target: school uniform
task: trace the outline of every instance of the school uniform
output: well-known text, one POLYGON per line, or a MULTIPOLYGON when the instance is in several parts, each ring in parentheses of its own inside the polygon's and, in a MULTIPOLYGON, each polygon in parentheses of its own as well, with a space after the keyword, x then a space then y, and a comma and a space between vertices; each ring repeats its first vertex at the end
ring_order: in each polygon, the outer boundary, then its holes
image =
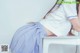
POLYGON ((44 19, 39 22, 31 23, 26 25, 22 27, 17 30, 13 37, 10 45, 10 49, 12 53, 42 53, 42 38, 46 37, 47 35, 46 30, 45 32, 44 26, 46 28, 53 33, 58 36, 63 36, 67 35, 70 30, 71 26, 71 22, 70 24, 69 20, 77 17, 76 6, 76 4, 63 4, 55 11, 51 11, 51 13, 46 16, 46 19, 44 19))
POLYGON ((42 53, 42 38, 46 37, 47 33, 45 31, 43 27, 40 23, 36 22, 37 23, 30 23, 18 29, 14 35, 12 40, 10 46, 11 53, 42 53))
MULTIPOLYGON (((76 6, 75 2, 73 5, 73 3, 71 4, 65 3, 61 5, 57 10, 53 11, 46 16, 46 19, 40 21, 41 24, 46 28, 53 33, 58 36, 63 36, 67 35, 70 30, 71 26, 71 24, 69 20, 74 19, 72 18, 77 18, 77 13, 76 6)), ((69 1, 64 0, 67 2, 69 1)), ((73 0, 73 1, 74 1, 75 0, 73 0)))

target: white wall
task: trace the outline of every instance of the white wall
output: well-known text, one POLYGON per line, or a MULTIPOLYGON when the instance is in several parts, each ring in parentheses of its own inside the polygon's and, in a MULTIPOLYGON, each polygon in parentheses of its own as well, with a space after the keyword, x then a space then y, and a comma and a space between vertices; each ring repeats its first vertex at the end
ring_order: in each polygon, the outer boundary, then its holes
POLYGON ((28 22, 33 21, 37 21, 41 20, 41 19, 46 13, 53 5, 56 0, 0 0, 0 45, 5 44, 10 44, 10 40, 11 41, 13 35, 18 28, 24 25, 28 22))

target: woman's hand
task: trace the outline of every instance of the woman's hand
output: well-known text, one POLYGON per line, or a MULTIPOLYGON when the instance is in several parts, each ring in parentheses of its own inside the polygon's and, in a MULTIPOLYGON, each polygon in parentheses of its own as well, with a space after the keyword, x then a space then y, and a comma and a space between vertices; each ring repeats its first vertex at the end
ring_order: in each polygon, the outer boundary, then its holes
POLYGON ((72 23, 73 29, 79 32, 80 32, 80 22, 78 18, 74 18, 69 21, 72 23))

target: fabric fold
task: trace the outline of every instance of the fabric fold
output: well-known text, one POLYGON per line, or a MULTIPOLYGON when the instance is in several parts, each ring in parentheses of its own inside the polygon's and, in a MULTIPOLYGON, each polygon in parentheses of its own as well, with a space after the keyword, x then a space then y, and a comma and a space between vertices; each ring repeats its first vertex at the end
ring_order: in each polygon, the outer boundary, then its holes
POLYGON ((29 24, 22 27, 18 29, 15 33, 13 37, 10 45, 10 49, 12 53, 42 53, 42 38, 44 38, 47 34, 44 28, 39 22, 34 22, 36 23, 29 23, 29 24))

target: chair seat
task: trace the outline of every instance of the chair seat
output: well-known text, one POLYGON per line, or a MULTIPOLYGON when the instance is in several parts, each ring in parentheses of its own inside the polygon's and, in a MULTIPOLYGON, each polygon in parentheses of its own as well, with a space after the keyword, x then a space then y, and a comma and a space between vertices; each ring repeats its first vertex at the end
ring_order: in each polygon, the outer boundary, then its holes
POLYGON ((78 36, 67 36, 63 37, 47 37, 43 38, 43 53, 48 53, 48 49, 50 44, 56 45, 55 44, 70 45, 76 45, 74 46, 80 45, 80 37, 78 36))

